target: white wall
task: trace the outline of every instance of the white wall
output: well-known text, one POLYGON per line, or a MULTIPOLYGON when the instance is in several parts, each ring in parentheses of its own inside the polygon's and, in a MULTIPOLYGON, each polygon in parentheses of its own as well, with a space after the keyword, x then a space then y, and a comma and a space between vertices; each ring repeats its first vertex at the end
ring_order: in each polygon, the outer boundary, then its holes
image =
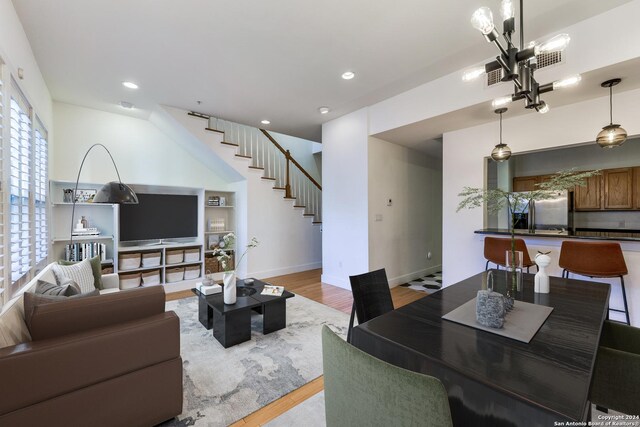
POLYGON ((349 276, 369 271, 368 189, 368 109, 362 109, 323 124, 322 132, 323 158, 322 162, 323 190, 323 221, 322 250, 323 282, 345 288, 350 290, 349 276))
MULTIPOLYGON (((107 147, 113 156, 124 183, 178 186, 226 190, 229 185, 216 172, 186 152, 180 144, 167 136, 147 120, 136 118, 63 103, 54 102, 54 121, 56 129, 56 148, 51 154, 55 160, 55 166, 50 172, 50 179, 75 181, 82 158, 92 144, 101 143, 107 147)), ((93 149, 87 158, 80 179, 81 181, 101 183, 116 180, 117 176, 106 152, 102 148, 98 147, 93 149)))
POLYGON ((442 169, 440 160, 408 148, 369 136, 368 154, 369 162, 368 208, 369 212, 369 260, 370 270, 385 268, 391 286, 397 285, 439 270, 441 265, 442 229, 442 169), (427 259, 427 252, 432 252, 432 259, 427 259), (393 201, 388 207, 388 199, 393 201))
MULTIPOLYGON (((483 237, 473 233, 484 226, 482 209, 468 210, 456 213, 456 208, 460 200, 457 195, 464 186, 484 187, 484 159, 489 153, 498 137, 498 127, 495 122, 444 134, 443 148, 443 236, 443 283, 447 285, 457 282, 484 269, 484 260, 482 255, 483 237)), ((597 120, 585 120, 585 117, 594 118, 608 117, 608 97, 601 98, 553 109, 547 115, 529 114, 505 120, 504 131, 509 137, 511 149, 517 153, 593 141, 601 126, 597 120)), ((640 113, 640 89, 619 93, 615 97, 617 122, 622 123, 630 135, 640 134, 640 122, 636 119, 640 113)), ((629 297, 635 324, 640 324, 640 244, 625 244, 625 255, 630 272, 627 280, 629 297)), ((601 150, 602 159, 616 152, 612 150, 601 150)), ((551 247, 560 243, 547 239, 542 243, 551 247)))
POLYGON ((205 131, 206 121, 187 115, 187 111, 169 107, 162 107, 171 122, 170 126, 181 126, 179 134, 185 134, 184 143, 193 144, 198 143, 230 168, 240 178, 231 184, 231 188, 237 192, 236 203, 238 214, 238 247, 243 248, 251 237, 256 237, 262 244, 251 251, 239 270, 240 277, 249 276, 260 278, 292 273, 321 267, 322 242, 320 225, 312 225, 312 217, 302 217, 302 209, 293 209, 293 201, 283 199, 284 193, 273 189, 273 182, 261 179, 262 171, 248 168, 251 160, 235 157, 236 149, 232 146, 220 144, 222 137, 219 133, 205 131))

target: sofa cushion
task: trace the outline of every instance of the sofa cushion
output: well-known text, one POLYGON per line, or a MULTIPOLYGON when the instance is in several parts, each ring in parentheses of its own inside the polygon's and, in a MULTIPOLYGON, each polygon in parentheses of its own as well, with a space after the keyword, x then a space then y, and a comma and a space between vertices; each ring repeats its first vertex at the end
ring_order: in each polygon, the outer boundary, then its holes
POLYGON ((72 280, 67 278, 64 282, 59 285, 40 280, 38 280, 35 290, 35 294, 45 295, 62 296, 66 297, 76 295, 81 293, 79 286, 72 280))
POLYGON ((98 290, 94 289, 93 291, 86 293, 69 296, 51 295, 46 295, 28 292, 24 294, 24 319, 28 329, 31 333, 31 327, 32 319, 39 307, 44 305, 63 302, 69 300, 86 297, 99 296, 100 294, 98 290))
MULTIPOLYGON (((104 289, 102 278, 102 266, 101 261, 99 256, 97 256, 89 259, 91 266, 94 279, 94 287, 100 290, 104 289)), ((58 261, 59 265, 67 266, 77 264, 77 261, 69 261, 62 260, 58 261)))
POLYGON ((80 288, 82 293, 87 293, 92 291, 97 288, 94 286, 95 281, 91 264, 89 258, 75 264, 66 266, 57 264, 52 264, 52 269, 56 278, 56 282, 60 285, 68 278, 76 282, 80 288))

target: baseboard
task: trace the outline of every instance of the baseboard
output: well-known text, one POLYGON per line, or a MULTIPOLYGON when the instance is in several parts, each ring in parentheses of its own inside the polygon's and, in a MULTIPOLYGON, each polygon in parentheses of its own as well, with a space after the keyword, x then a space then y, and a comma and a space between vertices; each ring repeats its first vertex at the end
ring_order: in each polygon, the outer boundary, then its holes
POLYGON ((300 265, 280 268, 255 272, 248 272, 246 277, 251 277, 261 279, 279 276, 289 274, 291 274, 314 269, 318 269, 322 267, 321 261, 312 263, 300 265))
POLYGON ((441 271, 442 267, 441 265, 437 265, 424 269, 414 272, 391 278, 387 278, 391 289, 399 285, 407 283, 412 280, 431 274, 441 271))

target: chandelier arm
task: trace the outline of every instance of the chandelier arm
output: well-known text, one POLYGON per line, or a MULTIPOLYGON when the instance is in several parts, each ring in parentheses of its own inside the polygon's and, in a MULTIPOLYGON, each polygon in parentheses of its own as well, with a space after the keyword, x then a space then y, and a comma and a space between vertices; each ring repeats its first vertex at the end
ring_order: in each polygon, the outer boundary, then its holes
POLYGON ((524 22, 523 15, 523 0, 520 0, 519 21, 520 19, 520 50, 524 50, 524 31, 523 20, 524 22))

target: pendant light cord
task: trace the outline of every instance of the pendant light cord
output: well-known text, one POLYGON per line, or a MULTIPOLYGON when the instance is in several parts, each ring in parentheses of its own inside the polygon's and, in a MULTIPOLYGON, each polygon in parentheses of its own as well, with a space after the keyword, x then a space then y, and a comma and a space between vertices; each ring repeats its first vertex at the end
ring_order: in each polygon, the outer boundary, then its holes
POLYGON ((613 124, 612 115, 612 86, 613 85, 609 86, 610 92, 610 124, 613 124))
POLYGON ((500 145, 502 145, 502 114, 504 113, 500 112, 500 145))

